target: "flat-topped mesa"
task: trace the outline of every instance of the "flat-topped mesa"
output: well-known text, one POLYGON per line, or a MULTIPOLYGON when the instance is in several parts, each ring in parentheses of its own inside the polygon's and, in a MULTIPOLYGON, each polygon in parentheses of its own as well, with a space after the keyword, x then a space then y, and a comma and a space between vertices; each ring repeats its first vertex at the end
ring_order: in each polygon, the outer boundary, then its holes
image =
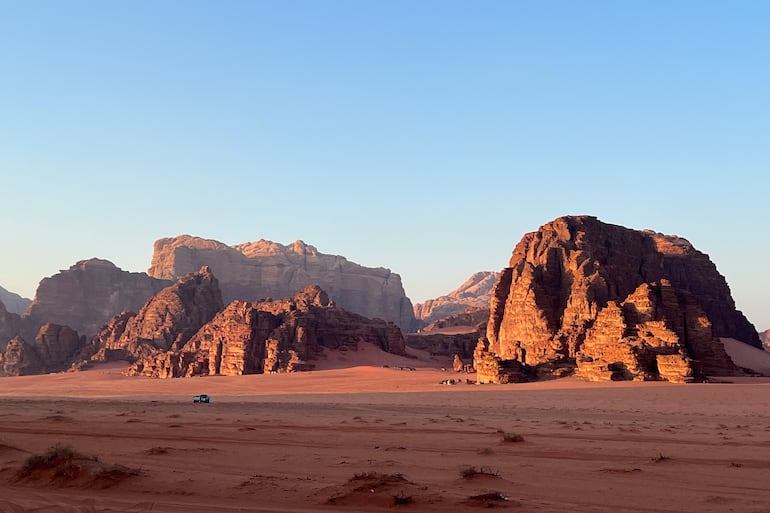
POLYGON ((156 240, 149 275, 161 279, 175 279, 204 265, 209 265, 219 280, 225 304, 236 298, 245 301, 269 297, 288 297, 307 286, 317 284, 341 307, 369 318, 380 318, 394 322, 405 330, 415 329, 415 321, 410 300, 405 295, 400 276, 384 268, 368 268, 349 261, 345 257, 320 253, 316 248, 301 241, 286 245, 264 240, 231 246, 212 240, 186 235, 156 240))
POLYGON ((414 305, 415 317, 421 321, 423 325, 428 325, 443 318, 458 314, 470 309, 488 308, 492 291, 499 275, 497 272, 476 272, 456 289, 445 295, 414 305))
POLYGON ((290 372, 313 369, 315 360, 325 349, 338 350, 355 350, 361 341, 375 344, 385 351, 405 356, 404 338, 395 324, 380 320, 371 320, 336 307, 323 290, 316 286, 309 286, 290 298, 272 301, 250 302, 235 300, 196 333, 181 349, 156 353, 139 360, 128 370, 128 374, 163 378, 205 375, 237 375, 276 372, 290 372))
POLYGON ((78 332, 90 337, 97 333, 101 326, 116 314, 126 310, 136 311, 153 295, 171 283, 170 281, 153 278, 144 273, 130 273, 122 270, 109 261, 95 258, 78 262, 71 267, 41 281, 34 300, 25 313, 25 317, 41 325, 46 322, 51 322, 70 326, 78 332))
POLYGON ((212 319, 223 307, 218 282, 208 267, 204 266, 198 271, 185 276, 156 294, 135 314, 123 311, 103 326, 92 342, 94 353, 93 360, 102 361, 114 359, 128 359, 132 361, 138 358, 161 351, 180 349, 201 327, 212 319))
MULTIPOLYGON (((559 218, 524 236, 514 249, 508 268, 503 270, 492 294, 487 336, 487 352, 501 359, 516 359, 530 365, 574 361, 579 354, 584 355, 588 342, 604 337, 604 345, 625 344, 639 328, 631 310, 637 299, 647 293, 639 287, 648 284, 660 309, 653 319, 677 338, 677 347, 684 347, 682 354, 691 359, 706 358, 705 370, 733 372, 735 368, 723 350, 706 351, 687 347, 686 339, 696 327, 708 325, 708 344, 720 345, 717 337, 730 337, 761 348, 755 329, 735 306, 727 284, 707 255, 700 252, 683 238, 607 224, 587 215, 559 218), (687 315, 687 333, 682 329, 680 315, 687 315), (601 336, 602 327, 616 327, 601 336)), ((641 335, 642 345, 649 346, 650 341, 641 335)))

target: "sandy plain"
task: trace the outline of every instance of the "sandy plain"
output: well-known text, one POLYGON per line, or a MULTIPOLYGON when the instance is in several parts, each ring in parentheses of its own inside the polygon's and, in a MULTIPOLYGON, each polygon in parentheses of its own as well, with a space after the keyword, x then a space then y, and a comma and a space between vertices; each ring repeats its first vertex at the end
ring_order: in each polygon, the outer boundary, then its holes
POLYGON ((525 512, 770 512, 770 382, 766 379, 739 379, 730 384, 588 383, 572 378, 522 385, 440 385, 447 378, 474 378, 440 370, 428 358, 402 359, 364 347, 358 352, 328 358, 319 370, 308 373, 158 380, 121 376, 119 363, 99 366, 85 372, 0 379, 0 512, 194 512, 359 512, 400 510, 419 512, 478 511, 492 507, 525 512), (19 480, 16 474, 28 458, 58 443, 109 464, 120 464, 137 471, 125 478, 88 481, 34 476, 19 480), (192 394, 209 393, 211 404, 192 404, 192 394), (505 434, 523 436, 520 442, 504 442, 505 434), (397 369, 399 365, 415 366, 415 371, 397 369))

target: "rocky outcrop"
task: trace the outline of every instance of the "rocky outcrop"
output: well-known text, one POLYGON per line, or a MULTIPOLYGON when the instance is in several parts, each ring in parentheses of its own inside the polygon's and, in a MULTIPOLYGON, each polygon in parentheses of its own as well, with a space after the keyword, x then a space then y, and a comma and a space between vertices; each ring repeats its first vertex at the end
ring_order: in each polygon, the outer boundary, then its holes
POLYGON ((14 313, 7 311, 3 303, 0 301, 0 352, 4 351, 9 341, 18 336, 25 340, 32 340, 39 329, 39 324, 29 319, 24 318, 14 313))
POLYGON ((320 253, 316 248, 299 241, 287 246, 264 240, 232 246, 228 246, 217 241, 183 235, 156 241, 149 275, 161 279, 175 279, 204 265, 208 265, 219 279, 225 304, 234 299, 249 301, 256 299, 288 297, 307 286, 316 285, 327 291, 336 304, 348 310, 370 318, 379 318, 394 322, 407 332, 416 327, 410 300, 405 295, 400 276, 385 268, 367 268, 349 261, 344 257, 320 253))
POLYGON ((117 359, 125 359, 134 360, 160 351, 179 350, 197 333, 200 328, 211 320, 223 307, 218 281, 209 268, 204 266, 197 272, 189 274, 156 294, 135 315, 131 312, 122 312, 105 325, 93 339, 92 344, 95 353, 91 360, 102 361, 117 359))
POLYGON ((705 372, 734 372, 735 368, 716 337, 731 337, 758 347, 760 342, 754 328, 735 307, 726 282, 706 255, 698 251, 685 239, 603 223, 592 216, 559 218, 524 236, 514 250, 509 267, 503 270, 492 294, 485 351, 503 360, 514 359, 531 366, 556 362, 578 362, 585 374, 593 361, 598 368, 619 362, 627 366, 615 376, 637 377, 653 370, 656 357, 679 354, 697 361, 693 365, 705 372), (648 348, 640 353, 638 347, 648 348))
POLYGON ((451 333, 430 332, 415 334, 407 334, 405 337, 407 346, 413 349, 427 352, 433 356, 439 356, 452 357, 456 354, 465 359, 471 361, 480 335, 479 331, 472 331, 465 333, 451 333))
POLYGON ((17 336, 10 340, 7 345, 4 352, 0 354, 0 376, 16 376, 32 374, 36 374, 44 372, 44 365, 36 353, 33 347, 26 342, 23 338, 17 336))
POLYGON ((477 331, 482 328, 485 332, 489 317, 490 310, 487 306, 486 308, 470 308, 462 312, 439 319, 424 327, 419 330, 420 333, 425 333, 445 331, 456 331, 456 329, 464 328, 468 331, 477 331))
POLYGON ((164 378, 205 375, 237 375, 270 372, 289 372, 313 368, 312 361, 325 349, 356 348, 359 342, 370 342, 391 353, 405 355, 404 341, 399 329, 395 324, 379 320, 371 320, 336 307, 323 290, 316 286, 310 286, 287 300, 255 302, 234 301, 195 334, 180 350, 158 351, 136 362, 129 370, 129 374, 164 378))
POLYGON ((22 315, 31 303, 31 300, 9 291, 2 287, 0 287, 0 302, 4 304, 7 311, 18 315, 22 315))
POLYGON ((0 376, 15 376, 55 372, 66 370, 85 345, 85 337, 80 337, 72 328, 51 323, 46 323, 40 329, 32 344, 27 343, 22 337, 15 337, 7 345, 4 352, 0 356, 0 376))
POLYGON ((492 291, 499 275, 497 272, 477 272, 456 289, 449 294, 414 305, 414 313, 416 318, 421 321, 423 325, 428 325, 443 318, 449 317, 470 310, 477 310, 481 308, 488 308, 492 291))
POLYGON ((49 322, 70 326, 78 332, 90 337, 97 333, 101 326, 116 314, 126 310, 136 311, 152 296, 172 282, 153 278, 143 273, 132 273, 121 270, 109 261, 96 259, 81 261, 51 277, 43 279, 40 283, 34 300, 26 312, 26 317, 39 325, 49 322))
POLYGON ((765 350, 770 350, 770 330, 765 330, 759 334, 760 338, 760 339, 765 350))
POLYGON ((579 374, 593 381, 616 379, 652 380, 665 379, 669 381, 682 382, 706 375, 737 375, 739 371, 725 351, 721 341, 715 336, 711 323, 692 295, 685 291, 677 291, 665 279, 660 283, 643 284, 621 303, 612 301, 600 311, 594 324, 586 331, 585 339, 576 356, 579 374))

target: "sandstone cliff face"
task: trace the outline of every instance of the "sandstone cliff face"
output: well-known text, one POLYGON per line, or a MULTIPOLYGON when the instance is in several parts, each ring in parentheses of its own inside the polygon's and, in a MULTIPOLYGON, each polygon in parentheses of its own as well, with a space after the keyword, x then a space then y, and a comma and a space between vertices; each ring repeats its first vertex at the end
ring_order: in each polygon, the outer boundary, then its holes
POLYGON ((288 297, 311 284, 323 288, 340 307, 370 318, 379 318, 394 322, 407 331, 416 327, 411 303, 404 292, 400 276, 385 268, 367 268, 349 261, 344 257, 319 253, 316 248, 299 241, 287 246, 263 240, 231 247, 216 241, 183 235, 173 238, 167 238, 156 241, 149 275, 161 279, 174 279, 207 264, 219 279, 225 304, 234 299, 249 301, 261 298, 288 297))
POLYGON ((325 292, 316 286, 310 286, 286 300, 255 302, 233 301, 210 322, 205 325, 179 350, 159 351, 136 362, 129 370, 129 374, 163 378, 205 375, 237 375, 270 372, 289 372, 313 368, 312 360, 324 349, 354 348, 360 342, 369 342, 379 345, 384 351, 405 355, 404 340, 397 325, 385 321, 371 320, 336 307, 325 292))
POLYGON ((32 344, 27 343, 22 337, 15 337, 7 345, 4 352, 0 356, 0 376, 15 376, 55 372, 66 370, 85 345, 85 337, 80 337, 75 331, 68 327, 50 323, 46 323, 40 329, 32 344))
POLYGON ((105 324, 92 341, 93 348, 96 353, 91 359, 98 361, 114 359, 128 359, 133 360, 159 351, 178 350, 205 324, 211 320, 223 307, 220 290, 216 279, 209 268, 204 266, 197 272, 189 274, 157 293, 135 315, 131 312, 122 312, 105 324))
POLYGON ((8 312, 20 315, 22 315, 27 308, 31 304, 31 300, 9 291, 2 287, 0 287, 0 302, 4 304, 8 312))
POLYGON ((143 273, 132 273, 121 270, 109 261, 97 259, 91 259, 78 262, 70 268, 40 282, 35 298, 26 313, 26 317, 40 325, 47 322, 51 322, 70 326, 78 332, 90 337, 97 333, 101 326, 116 314, 125 310, 137 310, 153 295, 171 283, 169 281, 152 278, 143 273))
POLYGON ((24 318, 14 313, 7 311, 3 303, 0 301, 0 352, 4 351, 9 341, 18 336, 25 340, 32 340, 39 329, 39 324, 29 319, 24 318))
MULTIPOLYGON (((514 250, 509 267, 503 270, 493 291, 490 303, 490 319, 487 327, 488 351, 502 359, 516 359, 530 365, 561 361, 574 361, 581 351, 590 352, 609 347, 625 352, 622 361, 631 361, 628 330, 647 330, 650 325, 639 328, 637 320, 629 312, 650 291, 638 288, 646 283, 665 298, 655 302, 656 313, 643 322, 659 322, 661 331, 649 330, 653 338, 646 337, 641 344, 660 346, 665 339, 672 352, 674 347, 686 348, 688 357, 720 360, 705 364, 712 371, 720 367, 728 373, 734 368, 726 355, 717 348, 715 356, 698 344, 688 348, 680 316, 687 315, 688 336, 710 341, 702 343, 709 347, 717 337, 731 337, 758 347, 759 340, 753 327, 735 307, 727 284, 706 255, 698 251, 682 238, 606 224, 591 216, 559 218, 524 237, 514 250), (686 298, 677 296, 687 292, 686 298)), ((640 360, 641 368, 631 372, 633 376, 644 374, 644 367, 653 363, 640 360)))
POLYGON ((0 356, 0 376, 16 376, 41 373, 44 369, 44 365, 37 355, 33 347, 28 344, 23 338, 17 336, 8 342, 4 352, 0 356))
POLYGON ((428 325, 446 317, 452 316, 468 310, 476 310, 480 308, 488 308, 491 297, 491 293, 500 274, 496 272, 477 272, 456 289, 449 294, 414 305, 414 313, 416 318, 422 321, 424 325, 428 325))
POLYGON ((766 330, 760 333, 760 339, 762 343, 765 350, 770 350, 770 330, 766 330))

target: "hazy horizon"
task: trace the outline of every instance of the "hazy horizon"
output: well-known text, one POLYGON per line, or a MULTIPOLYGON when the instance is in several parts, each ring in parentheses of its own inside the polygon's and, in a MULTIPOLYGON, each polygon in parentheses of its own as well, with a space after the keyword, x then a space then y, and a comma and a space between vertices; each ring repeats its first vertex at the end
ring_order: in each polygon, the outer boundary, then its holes
POLYGON ((760 331, 770 327, 770 274, 765 256, 770 248, 762 222, 769 217, 770 119, 770 36, 766 29, 770 6, 759 3, 650 2, 637 6, 616 3, 400 1, 362 4, 350 1, 225 2, 33 3, 0 0, 0 63, 6 72, 0 84, 0 179, 6 222, 0 236, 0 286, 31 299, 39 280, 84 259, 99 257, 135 273, 148 270, 154 240, 186 233, 233 245, 262 238, 286 244, 298 239, 367 267, 386 267, 401 275, 407 295, 416 303, 448 293, 475 272, 502 270, 521 236, 562 215, 593 215, 608 223, 682 236, 710 257, 729 284, 736 304, 760 331))

